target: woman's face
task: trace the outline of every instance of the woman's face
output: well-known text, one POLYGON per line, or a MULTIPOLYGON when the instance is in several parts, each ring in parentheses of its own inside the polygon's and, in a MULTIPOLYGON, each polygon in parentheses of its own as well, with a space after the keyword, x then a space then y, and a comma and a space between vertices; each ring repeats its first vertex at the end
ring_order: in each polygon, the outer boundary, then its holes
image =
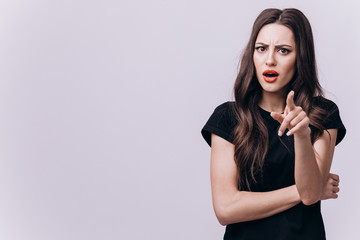
POLYGON ((278 93, 285 94, 283 91, 285 86, 290 82, 293 77, 295 72, 296 52, 296 47, 293 32, 288 27, 275 23, 274 23, 263 26, 258 35, 255 44, 253 59, 255 65, 257 78, 264 91, 271 93, 278 93))

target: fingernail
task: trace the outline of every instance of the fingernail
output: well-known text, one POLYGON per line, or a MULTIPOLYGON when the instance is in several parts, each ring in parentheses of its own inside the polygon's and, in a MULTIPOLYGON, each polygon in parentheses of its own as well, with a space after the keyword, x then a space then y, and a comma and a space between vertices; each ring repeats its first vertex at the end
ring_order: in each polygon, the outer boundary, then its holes
POLYGON ((280 131, 278 131, 278 136, 282 136, 284 134, 280 131))
POLYGON ((292 134, 291 131, 289 131, 285 134, 288 136, 290 136, 292 134))

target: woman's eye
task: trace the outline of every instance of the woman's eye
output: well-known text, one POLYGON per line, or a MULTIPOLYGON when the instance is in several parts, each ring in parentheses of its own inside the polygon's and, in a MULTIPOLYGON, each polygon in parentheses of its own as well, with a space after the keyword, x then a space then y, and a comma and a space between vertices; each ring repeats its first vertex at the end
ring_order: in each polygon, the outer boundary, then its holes
POLYGON ((280 53, 286 55, 284 54, 288 54, 290 51, 287 49, 285 49, 283 48, 279 50, 280 53))
POLYGON ((264 52, 265 51, 265 47, 258 47, 255 49, 259 52, 264 52))

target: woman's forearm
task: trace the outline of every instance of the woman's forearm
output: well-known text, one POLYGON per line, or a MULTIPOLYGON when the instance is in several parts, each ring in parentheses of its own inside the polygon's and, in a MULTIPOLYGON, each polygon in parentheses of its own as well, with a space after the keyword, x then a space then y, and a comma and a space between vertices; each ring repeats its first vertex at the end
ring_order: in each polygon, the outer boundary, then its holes
POLYGON ((295 180, 296 186, 300 196, 302 202, 306 205, 311 205, 320 200, 321 194, 323 187, 323 177, 319 168, 315 155, 313 147, 310 136, 310 128, 308 134, 294 134, 295 156, 295 180))
POLYGON ((219 199, 213 197, 215 212, 220 223, 223 225, 239 222, 255 220, 268 217, 288 209, 301 202, 298 192, 295 185, 293 185, 288 187, 268 192, 256 192, 238 191, 231 196, 219 199))

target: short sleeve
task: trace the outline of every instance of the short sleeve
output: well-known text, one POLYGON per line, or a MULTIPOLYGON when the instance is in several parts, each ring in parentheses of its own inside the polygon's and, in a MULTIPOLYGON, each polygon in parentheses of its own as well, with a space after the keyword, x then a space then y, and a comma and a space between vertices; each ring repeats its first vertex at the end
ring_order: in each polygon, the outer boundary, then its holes
POLYGON ((341 142, 344 137, 346 133, 346 129, 341 119, 339 109, 335 103, 330 100, 326 99, 323 99, 321 104, 318 105, 329 113, 328 117, 324 119, 324 125, 325 129, 338 129, 337 137, 336 141, 336 145, 341 142))
POLYGON ((213 133, 232 143, 234 139, 233 134, 236 124, 235 118, 232 109, 231 105, 234 104, 231 102, 227 102, 218 106, 208 120, 203 128, 202 127, 201 133, 203 137, 211 148, 211 133, 213 133))

